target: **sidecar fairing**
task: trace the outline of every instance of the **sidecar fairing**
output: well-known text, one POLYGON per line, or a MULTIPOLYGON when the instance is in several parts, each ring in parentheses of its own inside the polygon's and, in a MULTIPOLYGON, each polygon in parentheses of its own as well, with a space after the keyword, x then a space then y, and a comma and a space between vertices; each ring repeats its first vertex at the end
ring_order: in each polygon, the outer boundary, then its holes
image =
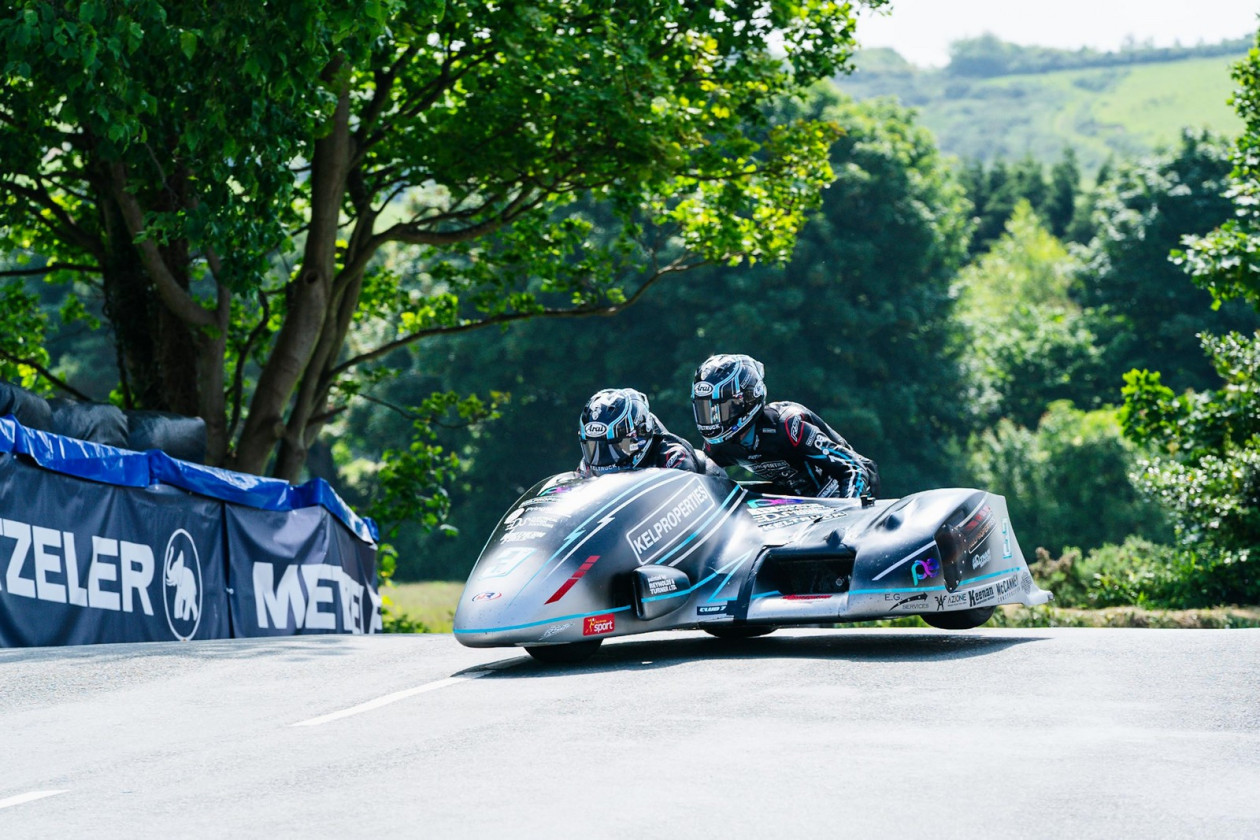
POLYGON ((894 500, 822 499, 769 495, 720 477, 673 470, 651 469, 583 480, 570 472, 541 481, 517 502, 498 524, 470 575, 455 614, 454 633, 459 642, 472 647, 525 646, 535 654, 557 645, 591 650, 604 638, 676 628, 701 628, 713 633, 755 635, 781 625, 852 622, 915 613, 934 626, 962 629, 982 624, 1000 603, 1045 604, 1052 596, 1035 585, 1009 522, 1004 498, 981 490, 952 488, 924 491, 894 500))

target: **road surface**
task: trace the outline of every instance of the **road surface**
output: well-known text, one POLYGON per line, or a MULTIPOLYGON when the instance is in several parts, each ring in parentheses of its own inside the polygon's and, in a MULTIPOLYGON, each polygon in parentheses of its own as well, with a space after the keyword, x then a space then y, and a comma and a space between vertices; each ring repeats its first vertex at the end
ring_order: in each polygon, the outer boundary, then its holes
POLYGON ((448 636, 311 637, 0 651, 0 838, 371 836, 546 838, 917 837, 1260 837, 1260 630, 983 629, 972 631, 799 629, 734 644, 689 631, 611 640, 583 666, 543 667, 513 649, 470 650, 448 636))

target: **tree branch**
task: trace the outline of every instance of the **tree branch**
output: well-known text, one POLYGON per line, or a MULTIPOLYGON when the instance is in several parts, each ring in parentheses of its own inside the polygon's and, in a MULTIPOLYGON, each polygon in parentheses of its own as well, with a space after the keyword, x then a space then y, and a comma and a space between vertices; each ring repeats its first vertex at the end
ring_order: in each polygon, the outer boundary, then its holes
POLYGON ((80 226, 69 215, 52 197, 46 189, 25 187, 10 180, 6 185, 12 192, 25 198, 34 204, 49 210, 53 217, 60 223, 60 227, 54 225, 48 219, 37 217, 55 233, 95 256, 98 261, 103 261, 104 247, 98 238, 92 236, 80 226))
POLYGON ((593 305, 571 308, 546 308, 537 312, 505 312, 479 320, 418 330, 340 363, 329 370, 327 376, 332 379, 358 365, 375 360, 421 339, 441 335, 454 335, 496 325, 503 325, 523 320, 538 318, 563 318, 597 316, 605 317, 615 315, 638 301, 649 288, 666 275, 688 270, 703 265, 705 261, 687 263, 679 259, 659 269, 638 288, 635 293, 619 304, 593 305))
MULTIPOLYGON (((216 326, 216 315, 199 304, 179 283, 166 265, 155 242, 150 238, 145 238, 136 243, 145 267, 154 283, 162 300, 175 315, 186 323, 198 327, 216 326)), ((126 190, 127 180, 125 169, 121 163, 111 163, 109 169, 113 193, 129 232, 135 241, 144 231, 144 214, 136 198, 126 190)))
POLYGON ((14 363, 32 368, 42 377, 58 388, 84 402, 93 402, 92 398, 74 388, 58 377, 45 367, 37 362, 19 357, 0 349, 0 358, 5 358, 14 363))
POLYGON ((99 266, 95 265, 61 263, 57 264, 49 264, 41 268, 0 270, 0 276, 31 276, 47 274, 59 271, 72 271, 88 273, 99 273, 101 270, 99 266))

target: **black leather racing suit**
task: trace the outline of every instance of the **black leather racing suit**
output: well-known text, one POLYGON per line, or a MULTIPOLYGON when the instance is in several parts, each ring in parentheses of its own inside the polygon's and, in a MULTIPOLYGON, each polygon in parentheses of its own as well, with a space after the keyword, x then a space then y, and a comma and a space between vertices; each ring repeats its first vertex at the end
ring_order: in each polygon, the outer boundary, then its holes
MULTIPOLYGON (((712 463, 703 453, 697 452, 691 444, 683 438, 667 431, 656 433, 648 451, 635 469, 654 467, 675 468, 705 474, 725 474, 722 470, 712 463)), ((576 470, 584 479, 598 474, 583 457, 576 470)), ((619 471, 612 469, 604 472, 619 471)))
POLYGON ((705 443, 705 451, 715 463, 721 466, 740 465, 773 484, 775 492, 787 495, 814 497, 854 497, 878 494, 880 484, 877 464, 854 450, 847 441, 816 414, 797 402, 779 401, 765 406, 755 420, 737 438, 715 445, 705 443))

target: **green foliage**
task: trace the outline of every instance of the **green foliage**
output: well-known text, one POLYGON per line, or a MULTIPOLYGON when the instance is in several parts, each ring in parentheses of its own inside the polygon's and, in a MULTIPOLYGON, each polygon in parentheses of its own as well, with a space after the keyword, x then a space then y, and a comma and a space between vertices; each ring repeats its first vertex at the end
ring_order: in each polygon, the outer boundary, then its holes
MULTIPOLYGON (((1235 332, 1219 337, 1203 334, 1199 338, 1221 384, 1216 389, 1178 394, 1163 383, 1161 373, 1135 369, 1127 375, 1122 419, 1126 435, 1152 448, 1157 454, 1141 464, 1142 487, 1168 510, 1181 550, 1177 577, 1183 599, 1211 603, 1260 603, 1260 578, 1255 571, 1260 543, 1260 334, 1259 330, 1250 337, 1235 332)), ((1208 235, 1186 237, 1191 253, 1175 255, 1200 285, 1212 291, 1215 307, 1234 297, 1260 307, 1254 284, 1248 241, 1254 240, 1255 151, 1260 148, 1260 129, 1256 101, 1260 94, 1260 51, 1254 49, 1234 74, 1241 87, 1233 100, 1248 129, 1236 142, 1228 196, 1235 216, 1208 235)))
POLYGON ((1134 446, 1123 438, 1115 410, 1079 411, 1066 401, 1051 404, 1034 432, 1004 419, 992 429, 975 437, 970 444, 970 466, 977 485, 1005 496, 1018 537, 1027 550, 1041 546, 1055 552, 1071 545, 1092 549, 1134 534, 1158 539, 1166 534, 1161 509, 1141 496, 1129 477, 1136 461, 1134 446))
POLYGON ((412 441, 406 451, 387 449, 383 455, 377 483, 378 496, 371 504, 371 514, 383 526, 385 534, 392 538, 405 522, 426 532, 451 529, 445 522, 450 510, 450 497, 446 488, 458 471, 459 459, 455 453, 445 451, 436 441, 438 427, 449 427, 448 416, 460 427, 474 426, 500 417, 499 402, 504 395, 492 394, 489 403, 476 396, 461 396, 452 392, 432 394, 410 413, 412 420, 412 441))
POLYGON ((10 281, 0 286, 0 380, 15 382, 27 388, 36 387, 39 374, 33 365, 48 365, 48 355, 43 345, 46 318, 40 309, 38 299, 27 291, 21 281, 10 281))
MULTIPOLYGON (((431 344, 422 359, 387 384, 398 402, 409 402, 406 394, 456 386, 514 393, 501 422, 473 434, 446 438, 468 467, 453 486, 450 521, 462 531, 458 539, 418 538, 402 551, 404 577, 453 578, 464 576, 498 517, 519 494, 542 477, 575 467, 580 454, 575 435, 577 414, 590 394, 603 387, 635 386, 649 395, 653 410, 672 431, 696 440, 688 390, 696 366, 712 352, 748 352, 765 362, 772 399, 797 399, 820 413, 862 451, 879 460, 889 495, 960 481, 961 444, 969 419, 965 402, 959 399, 961 341, 952 322, 950 284, 965 254, 969 210, 950 168, 909 112, 890 103, 853 104, 822 88, 802 106, 784 102, 776 119, 819 118, 840 124, 844 133, 832 147, 831 166, 838 177, 803 231, 789 266, 716 267, 694 270, 677 283, 653 286, 638 305, 611 318, 516 324, 494 344, 469 336, 431 344)), ((617 228, 594 214, 595 229, 616 237, 617 228)))
POLYGON ((1226 196, 1233 208, 1233 216, 1211 232, 1201 236, 1187 236, 1184 242, 1186 252, 1174 252, 1174 260, 1185 267, 1197 284, 1211 292, 1215 307, 1220 307, 1224 301, 1239 299, 1260 310, 1260 155, 1260 45, 1234 67, 1233 78, 1238 86, 1231 101, 1245 127, 1233 149, 1233 167, 1226 196))
POLYGON ((958 318, 968 331, 970 351, 967 356, 971 404, 981 426, 1005 418, 1023 427, 1035 427, 1049 401, 1067 399, 1092 409, 1109 402, 1112 391, 1107 369, 1089 322, 1068 292, 1078 264, 1060 241, 1051 234, 1026 200, 1021 200, 1014 208, 1003 233, 986 254, 960 272, 958 318))
MULTIPOLYGON (((213 463, 297 479, 312 440, 361 388, 345 383, 381 381, 375 366, 396 350, 433 335, 537 316, 607 311, 622 306, 648 283, 698 263, 782 260, 831 173, 825 155, 835 129, 822 121, 776 118, 768 104, 844 69, 853 45, 855 13, 850 3, 741 0, 686 5, 667 0, 512 0, 491 4, 449 4, 431 0, 302 0, 284 5, 20 0, 0 13, 0 53, 6 80, 0 91, 0 249, 76 265, 102 292, 87 310, 103 312, 121 364, 118 388, 123 403, 204 416, 213 463), (618 222, 613 237, 592 228, 598 215, 618 222)), ((417 474, 437 475, 438 466, 418 457, 417 474)), ((112 389, 98 372, 92 388, 112 389)))
POLYGON ((1127 375, 1122 420, 1128 437, 1158 448, 1159 455, 1142 463, 1141 485, 1170 512, 1180 544, 1197 556, 1206 569, 1228 569, 1248 562, 1260 542, 1260 335, 1249 339, 1235 333, 1221 338, 1203 337, 1204 345, 1225 385, 1212 392, 1176 394, 1162 384, 1159 374, 1136 370, 1127 375))
POLYGON ((1231 604, 1255 604, 1260 596, 1260 586, 1254 578, 1254 557, 1238 553, 1207 553, 1154 543, 1132 535, 1119 545, 1108 544, 1092 550, 1083 558, 1079 549, 1067 548, 1059 558, 1052 560, 1048 552, 1040 551, 1031 568, 1040 585, 1054 592, 1056 605, 1061 607, 1095 609, 1133 605, 1145 609, 1199 609, 1231 604))
POLYGON ((1165 383, 1178 390, 1209 387, 1216 379, 1211 365, 1200 352, 1195 335, 1201 332, 1253 331, 1260 323, 1255 311, 1241 304, 1228 305, 1215 312, 1209 310, 1210 296, 1189 281, 1182 270, 1167 257, 1187 233, 1205 233, 1231 216, 1231 205, 1224 193, 1230 168, 1228 146, 1222 139, 1200 131, 1185 131, 1176 147, 1154 157, 1118 167, 1096 193, 1094 215, 1096 234, 1083 252, 1076 294, 1082 305, 1090 309, 1090 324, 1104 350, 1107 369, 1117 372, 1135 368, 1162 372, 1165 383))

